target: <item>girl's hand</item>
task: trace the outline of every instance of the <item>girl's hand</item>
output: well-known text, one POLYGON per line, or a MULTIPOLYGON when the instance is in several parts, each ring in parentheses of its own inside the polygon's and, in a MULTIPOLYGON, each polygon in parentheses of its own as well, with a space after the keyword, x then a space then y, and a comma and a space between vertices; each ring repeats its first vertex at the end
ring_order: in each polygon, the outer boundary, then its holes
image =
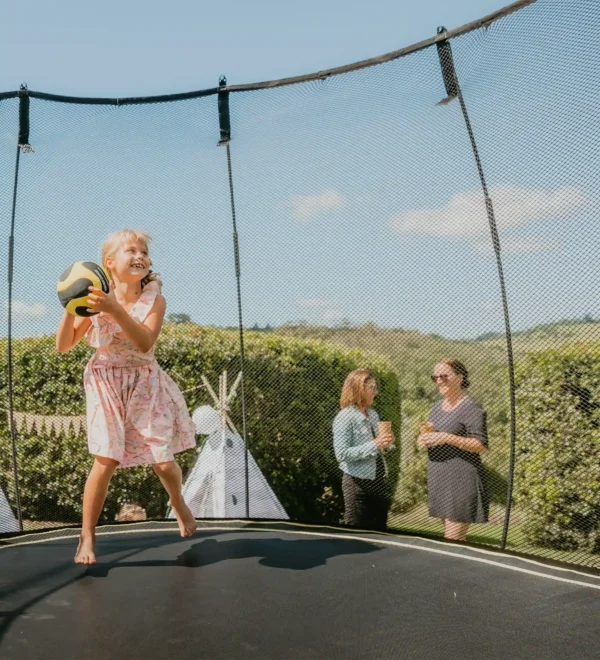
POLYGON ((100 289, 93 287, 89 287, 90 293, 88 297, 87 303, 91 311, 98 312, 102 312, 113 316, 121 306, 116 298, 114 290, 114 284, 111 279, 109 282, 109 292, 105 293, 100 289))

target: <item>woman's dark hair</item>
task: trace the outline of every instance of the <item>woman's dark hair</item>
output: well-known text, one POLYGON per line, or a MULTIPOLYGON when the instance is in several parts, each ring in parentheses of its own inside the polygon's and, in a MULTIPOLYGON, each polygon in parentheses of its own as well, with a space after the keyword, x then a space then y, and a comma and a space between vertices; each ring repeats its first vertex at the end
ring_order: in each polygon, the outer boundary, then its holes
POLYGON ((441 361, 441 363, 445 364, 451 368, 456 374, 463 377, 462 384, 462 388, 468 388, 470 384, 469 375, 468 371, 466 367, 463 363, 456 359, 452 358, 448 358, 441 361))

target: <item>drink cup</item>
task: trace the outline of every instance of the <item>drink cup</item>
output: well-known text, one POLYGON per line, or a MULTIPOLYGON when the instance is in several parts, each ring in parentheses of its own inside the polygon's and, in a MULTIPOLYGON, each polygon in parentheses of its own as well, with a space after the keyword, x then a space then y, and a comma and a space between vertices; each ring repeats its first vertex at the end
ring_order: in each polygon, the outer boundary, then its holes
POLYGON ((392 427, 392 422, 386 421, 380 421, 378 425, 379 435, 382 436, 390 436, 393 434, 392 427))
POLYGON ((429 422, 421 422, 420 426, 420 430, 421 434, 434 432, 434 427, 433 423, 429 422))

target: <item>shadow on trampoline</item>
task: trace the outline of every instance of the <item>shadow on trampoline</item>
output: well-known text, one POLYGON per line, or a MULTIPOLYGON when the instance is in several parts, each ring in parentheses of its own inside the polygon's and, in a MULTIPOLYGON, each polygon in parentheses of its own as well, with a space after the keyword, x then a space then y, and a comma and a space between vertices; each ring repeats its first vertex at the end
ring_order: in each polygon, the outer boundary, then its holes
MULTIPOLYGON (((13 604, 13 609, 7 610, 0 610, 0 642, 2 641, 12 625, 18 618, 28 616, 27 612, 37 604, 84 578, 87 574, 80 572, 82 567, 76 565, 72 561, 53 566, 44 573, 44 579, 39 582, 50 582, 46 589, 38 592, 32 597, 20 604, 13 604), (60 575, 65 573, 69 574, 61 580, 60 575)), ((17 589, 2 590, 3 603, 11 606, 9 595, 17 589)), ((18 587, 28 593, 30 584, 20 583, 18 587)))
POLYGON ((340 555, 365 554, 382 550, 376 545, 358 541, 333 542, 329 539, 307 540, 288 540, 277 538, 248 539, 242 538, 223 540, 209 538, 193 545, 173 560, 162 560, 120 561, 104 563, 100 562, 87 568, 85 576, 100 578, 107 577, 111 569, 141 567, 147 568, 174 567, 201 568, 224 561, 244 559, 259 558, 259 564, 265 567, 300 571, 312 569, 326 564, 328 560, 340 555))

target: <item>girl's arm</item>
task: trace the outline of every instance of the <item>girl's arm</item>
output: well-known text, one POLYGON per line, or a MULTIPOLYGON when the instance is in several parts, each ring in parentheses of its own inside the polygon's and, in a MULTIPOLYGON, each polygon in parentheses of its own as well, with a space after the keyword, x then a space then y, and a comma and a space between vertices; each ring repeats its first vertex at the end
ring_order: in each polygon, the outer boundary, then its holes
POLYGON ((91 324, 91 320, 87 317, 74 316, 65 310, 57 331, 56 338, 56 350, 61 353, 71 350, 80 340, 84 336, 91 324))
POLYGON ((152 308, 143 322, 141 323, 133 319, 121 305, 117 305, 110 313, 117 322, 123 331, 139 351, 143 353, 150 351, 156 341, 161 329, 166 309, 166 301, 165 297, 159 294, 156 298, 152 308))
POLYGON ((97 288, 91 287, 87 303, 91 309, 111 315, 119 325, 121 329, 138 350, 143 353, 150 351, 156 340, 161 329, 166 309, 166 300, 163 295, 157 294, 152 308, 142 323, 133 319, 117 300, 114 291, 114 284, 111 279, 109 286, 109 292, 105 293, 97 288))

